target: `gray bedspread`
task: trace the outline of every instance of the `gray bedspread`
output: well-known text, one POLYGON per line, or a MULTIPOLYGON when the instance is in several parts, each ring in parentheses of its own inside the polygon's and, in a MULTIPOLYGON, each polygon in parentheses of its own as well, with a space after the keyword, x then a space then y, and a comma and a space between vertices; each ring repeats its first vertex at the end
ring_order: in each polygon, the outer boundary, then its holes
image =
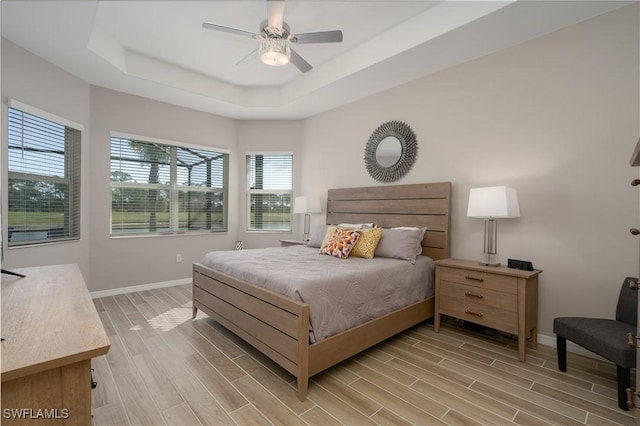
POLYGON ((319 254, 318 249, 304 246, 283 247, 234 251, 215 251, 205 255, 203 264, 211 268, 309 304, 310 310, 310 341, 316 342, 367 321, 434 295, 434 265, 431 259, 425 256, 419 256, 415 264, 404 260, 377 257, 370 259, 351 257, 344 259, 319 254))

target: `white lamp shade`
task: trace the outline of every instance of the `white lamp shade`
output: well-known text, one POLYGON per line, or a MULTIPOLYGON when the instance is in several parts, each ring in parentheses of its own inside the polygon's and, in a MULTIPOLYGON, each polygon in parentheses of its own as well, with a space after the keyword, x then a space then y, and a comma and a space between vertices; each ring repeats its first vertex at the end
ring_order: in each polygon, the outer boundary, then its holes
POLYGON ((295 196, 293 214, 305 213, 321 213, 322 211, 321 205, 319 197, 313 196, 300 196, 296 197, 295 196))
POLYGON ((504 186, 496 186, 492 187, 474 188, 470 190, 467 216, 477 218, 513 218, 520 217, 519 205, 516 190, 512 188, 504 186))

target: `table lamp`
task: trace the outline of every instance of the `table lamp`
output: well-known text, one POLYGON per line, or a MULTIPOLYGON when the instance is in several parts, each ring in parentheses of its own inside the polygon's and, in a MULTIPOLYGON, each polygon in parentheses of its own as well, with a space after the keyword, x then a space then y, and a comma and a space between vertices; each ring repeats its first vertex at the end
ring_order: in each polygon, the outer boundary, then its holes
POLYGON ((470 191, 467 215, 468 217, 485 219, 484 230, 484 250, 481 264, 489 266, 498 266, 501 264, 497 260, 497 223, 496 219, 503 218, 515 218, 520 217, 519 205, 516 190, 505 186, 496 186, 494 187, 472 188, 470 191))
POLYGON ((321 205, 319 197, 315 196, 297 196, 294 201, 294 207, 293 214, 305 214, 304 219, 304 230, 302 240, 306 242, 309 240, 310 226, 310 213, 322 213, 321 205))

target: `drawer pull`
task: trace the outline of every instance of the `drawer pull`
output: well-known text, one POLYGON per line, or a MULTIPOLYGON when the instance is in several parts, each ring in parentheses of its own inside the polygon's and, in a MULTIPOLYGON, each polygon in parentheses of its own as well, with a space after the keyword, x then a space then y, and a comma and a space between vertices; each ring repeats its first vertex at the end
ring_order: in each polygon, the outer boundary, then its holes
POLYGON ((629 232, 633 235, 638 235, 640 234, 640 230, 639 230, 636 228, 631 228, 629 232))
POLYGON ((477 316, 481 318, 483 317, 483 314, 481 313, 477 313, 469 310, 465 310, 465 313, 468 314, 477 316))
POLYGON ((635 179, 631 181, 631 185, 634 186, 640 185, 640 179, 635 179))
POLYGON ((485 281, 484 280, 483 278, 479 278, 471 276, 467 276, 469 275, 465 276, 465 279, 481 282, 485 281))
POLYGON ((465 294, 465 296, 479 298, 477 299, 482 299, 483 297, 483 295, 481 294, 476 294, 466 291, 465 294))

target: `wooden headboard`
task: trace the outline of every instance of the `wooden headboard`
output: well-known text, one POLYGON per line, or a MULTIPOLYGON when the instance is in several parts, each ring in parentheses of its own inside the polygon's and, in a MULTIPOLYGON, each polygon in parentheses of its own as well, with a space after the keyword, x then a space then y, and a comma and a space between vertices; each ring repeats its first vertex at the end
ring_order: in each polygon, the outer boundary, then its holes
POLYGON ((381 227, 413 226, 420 227, 428 227, 422 242, 423 250, 422 254, 430 257, 435 260, 449 257, 451 188, 451 182, 432 183, 333 189, 328 190, 326 224, 353 223, 361 223, 372 222, 381 227))

